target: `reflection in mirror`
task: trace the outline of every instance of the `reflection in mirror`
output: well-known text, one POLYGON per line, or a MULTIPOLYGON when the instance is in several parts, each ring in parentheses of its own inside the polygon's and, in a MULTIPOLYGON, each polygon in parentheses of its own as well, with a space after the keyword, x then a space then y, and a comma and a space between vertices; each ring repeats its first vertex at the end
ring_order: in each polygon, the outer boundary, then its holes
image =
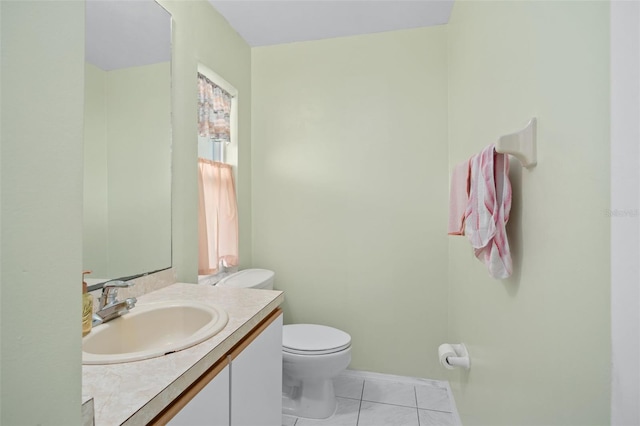
POLYGON ((171 15, 153 0, 86 0, 85 122, 84 135, 84 197, 83 268, 94 271, 88 284, 97 284, 111 279, 141 275, 171 267, 171 79, 170 64, 171 42, 171 15))

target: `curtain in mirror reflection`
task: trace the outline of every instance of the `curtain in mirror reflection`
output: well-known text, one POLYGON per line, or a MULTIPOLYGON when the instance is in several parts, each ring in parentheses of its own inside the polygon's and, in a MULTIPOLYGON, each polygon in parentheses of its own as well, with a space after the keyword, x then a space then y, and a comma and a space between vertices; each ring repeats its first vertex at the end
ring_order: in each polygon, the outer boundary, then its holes
POLYGON ((227 164, 199 158, 198 163, 199 209, 199 262, 198 271, 199 275, 213 274, 217 272, 220 262, 224 262, 225 266, 237 266, 239 262, 238 257, 238 220, 236 196, 232 166, 227 164))

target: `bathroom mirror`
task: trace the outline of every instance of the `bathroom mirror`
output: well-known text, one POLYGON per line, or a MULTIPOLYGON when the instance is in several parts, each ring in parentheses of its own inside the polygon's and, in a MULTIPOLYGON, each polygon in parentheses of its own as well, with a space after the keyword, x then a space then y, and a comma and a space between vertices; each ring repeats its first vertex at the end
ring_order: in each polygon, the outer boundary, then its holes
POLYGON ((93 271, 87 282, 92 286, 111 279, 143 275, 171 267, 171 15, 154 0, 86 0, 84 177, 83 268, 93 271))

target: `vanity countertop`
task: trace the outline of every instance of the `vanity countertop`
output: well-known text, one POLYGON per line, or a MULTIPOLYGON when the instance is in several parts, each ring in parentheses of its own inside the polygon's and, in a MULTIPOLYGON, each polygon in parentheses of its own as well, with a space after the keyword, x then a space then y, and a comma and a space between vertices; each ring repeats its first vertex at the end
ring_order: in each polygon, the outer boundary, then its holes
POLYGON ((151 420, 221 358, 285 300, 281 291, 216 287, 181 283, 177 283, 137 298, 139 304, 165 300, 195 300, 216 305, 228 311, 229 320, 224 329, 211 338, 190 348, 160 357, 139 361, 107 365, 82 365, 83 377, 82 394, 93 396, 95 421, 95 426, 132 425, 145 425, 151 420))

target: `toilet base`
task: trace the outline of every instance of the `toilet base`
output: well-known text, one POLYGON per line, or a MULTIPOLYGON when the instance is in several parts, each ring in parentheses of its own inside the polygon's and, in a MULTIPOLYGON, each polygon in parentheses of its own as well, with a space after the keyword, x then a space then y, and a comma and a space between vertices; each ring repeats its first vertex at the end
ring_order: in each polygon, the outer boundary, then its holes
POLYGON ((284 383, 282 401, 283 413, 289 415, 313 419, 325 419, 332 416, 336 412, 337 403, 332 379, 326 379, 301 382, 297 384, 284 383))

